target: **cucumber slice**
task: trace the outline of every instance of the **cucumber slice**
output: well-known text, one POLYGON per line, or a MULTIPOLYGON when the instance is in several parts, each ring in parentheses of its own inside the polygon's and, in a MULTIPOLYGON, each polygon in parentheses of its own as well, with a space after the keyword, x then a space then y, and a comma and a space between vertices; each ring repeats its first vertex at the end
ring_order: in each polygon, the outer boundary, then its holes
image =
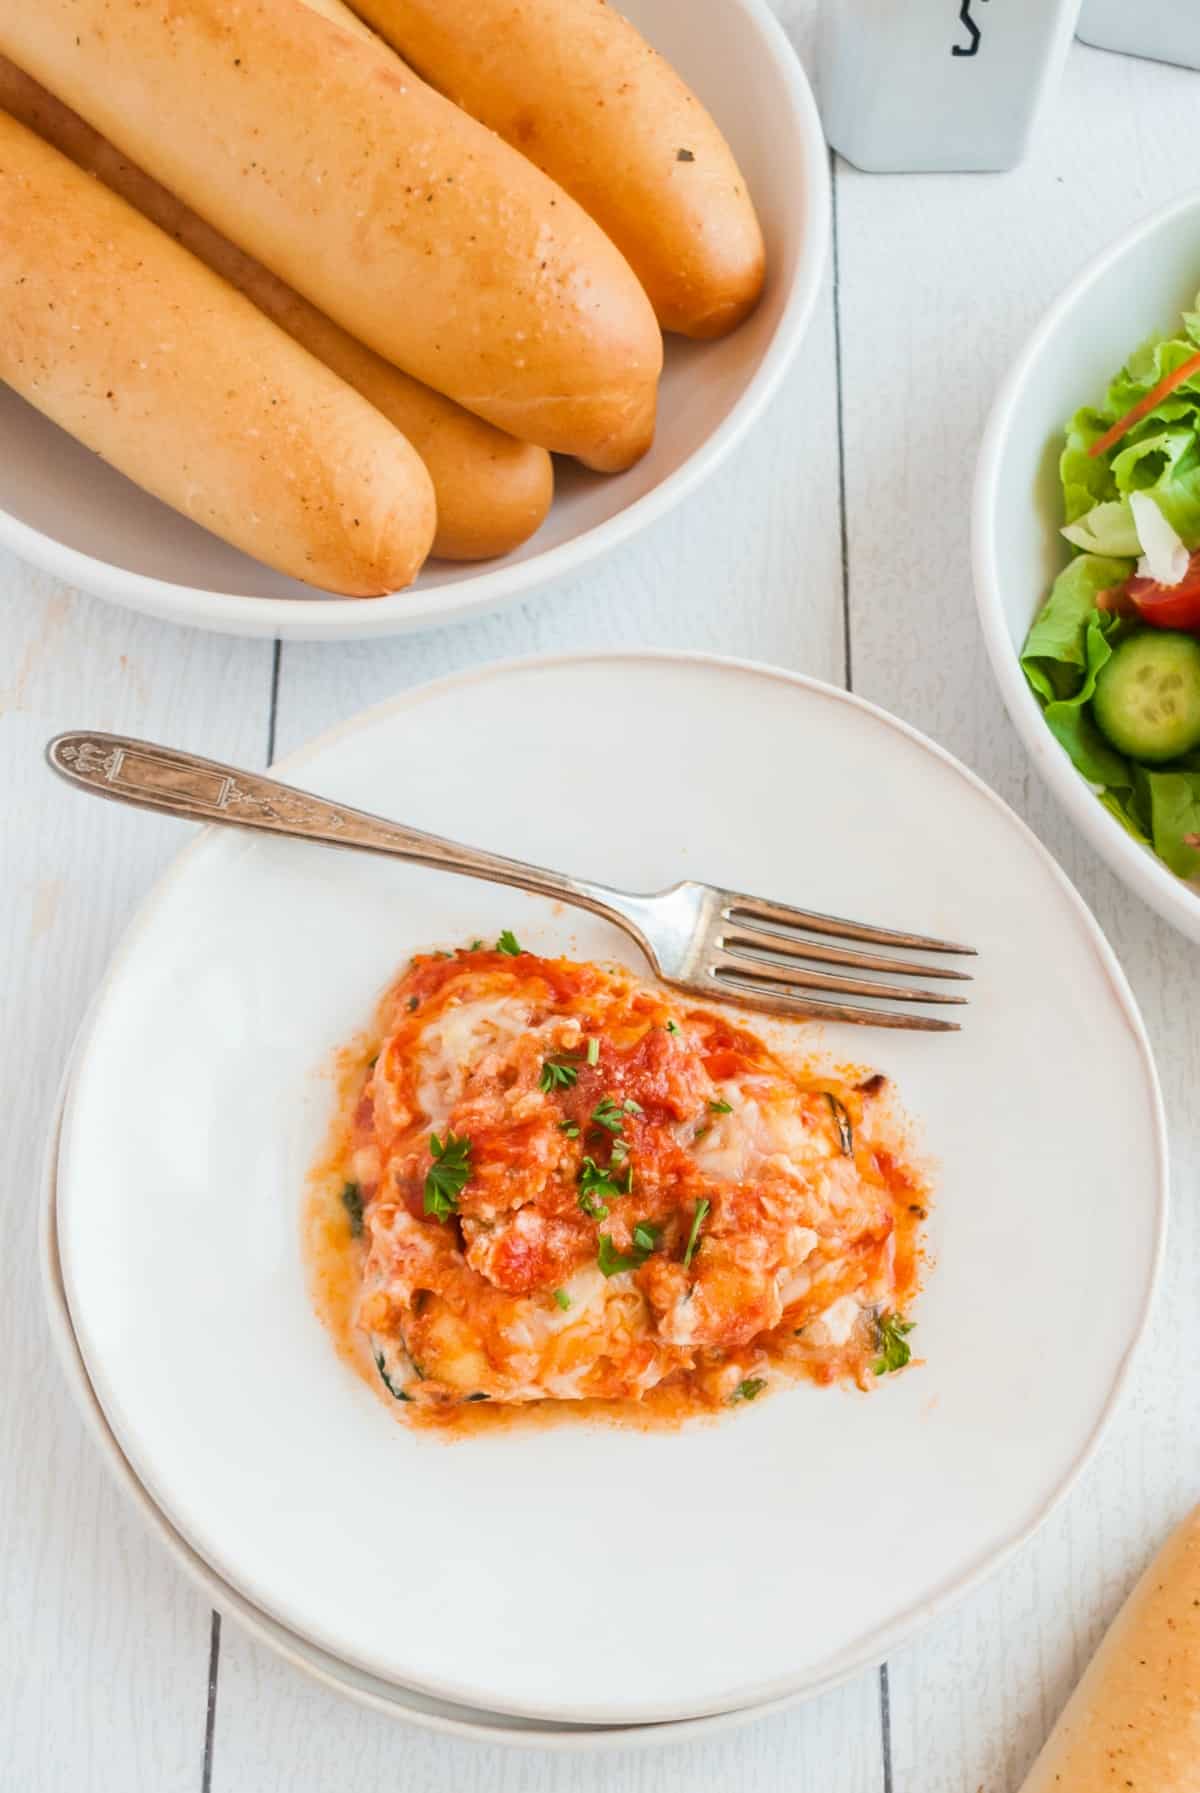
POLYGON ((1200 640, 1186 633, 1146 630, 1121 644, 1098 675, 1093 702, 1094 721, 1113 746, 1133 759, 1150 765, 1170 761, 1200 745, 1200 640))

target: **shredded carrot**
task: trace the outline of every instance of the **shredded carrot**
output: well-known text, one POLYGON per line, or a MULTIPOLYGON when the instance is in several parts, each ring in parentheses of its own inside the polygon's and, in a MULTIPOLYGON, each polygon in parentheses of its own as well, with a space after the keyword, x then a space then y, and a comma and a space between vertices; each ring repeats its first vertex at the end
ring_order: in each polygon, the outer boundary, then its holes
POLYGON ((1153 411, 1168 395, 1200 369, 1200 352, 1186 359, 1171 373, 1166 376, 1088 448, 1089 457, 1094 458, 1106 453, 1134 426, 1153 411))

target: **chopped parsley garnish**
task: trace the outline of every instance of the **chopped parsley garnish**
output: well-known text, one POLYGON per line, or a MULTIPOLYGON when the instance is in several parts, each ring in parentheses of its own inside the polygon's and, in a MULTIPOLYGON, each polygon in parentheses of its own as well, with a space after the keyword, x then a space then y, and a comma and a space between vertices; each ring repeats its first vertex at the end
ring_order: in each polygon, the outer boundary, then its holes
POLYGON ((594 1066, 598 1064, 600 1052, 600 1044, 598 1038, 593 1037, 588 1040, 586 1052, 586 1061, 589 1066, 594 1066))
POLYGON ((732 1105, 728 1102, 724 1100, 719 1100, 709 1099, 708 1103, 708 1107, 713 1113, 726 1114, 732 1112, 732 1105))
POLYGON ((609 1096, 605 1096, 593 1111, 591 1117, 591 1122, 615 1135, 621 1133, 623 1125, 621 1108, 609 1096))
POLYGON ((598 1265, 604 1275, 609 1277, 622 1271, 639 1269, 658 1244, 659 1229, 645 1222, 639 1222, 632 1230, 633 1252, 626 1254, 616 1249, 610 1235, 600 1235, 598 1251, 598 1265))
POLYGON ((361 1188, 357 1182, 346 1182, 341 1193, 341 1202, 349 1218, 351 1234, 354 1238, 361 1236, 363 1229, 363 1205, 361 1188))
POLYGON ((474 1403, 486 1401, 490 1398, 486 1392, 474 1392, 466 1397, 466 1401, 470 1403, 474 1403))
POLYGON ((876 1341, 880 1354, 873 1366, 874 1375, 879 1376, 901 1369, 910 1362, 911 1352, 906 1336, 914 1329, 915 1323, 905 1321, 900 1314, 883 1314, 878 1317, 876 1323, 876 1341))
POLYGON ((565 1089, 574 1086, 578 1078, 578 1071, 574 1063, 568 1060, 556 1061, 547 1058, 543 1063, 542 1071, 539 1080, 539 1089, 545 1093, 550 1093, 557 1089, 565 1089))
POLYGON ((584 1156, 578 1175, 580 1187, 578 1202, 581 1211, 593 1218, 604 1219, 608 1214, 607 1200, 618 1198, 623 1192, 606 1170, 598 1165, 592 1157, 584 1156))
POLYGON ((577 1124, 569 1120, 564 1120, 558 1124, 558 1130, 565 1134, 569 1138, 579 1138, 580 1129, 577 1124))
POLYGON ((633 1230, 634 1251, 626 1255, 615 1248, 610 1234, 600 1235, 598 1251, 598 1266, 607 1278, 623 1271, 639 1269, 654 1249, 657 1242, 658 1229, 640 1222, 633 1230))
POLYGON ((598 1251, 598 1264, 604 1276, 609 1277, 624 1271, 638 1268, 642 1259, 635 1255, 622 1254, 614 1246, 610 1235, 600 1235, 598 1251))
POLYGON ((471 1177, 470 1155, 471 1141, 448 1130, 443 1142, 435 1132, 430 1137, 430 1150, 433 1163, 425 1178, 424 1191, 424 1213, 441 1221, 457 1211, 458 1197, 471 1177))
POLYGON ((474 953, 482 948, 483 942, 481 938, 475 938, 470 944, 467 950, 474 953))
POLYGON ((680 1030, 676 1022, 672 1019, 668 1019, 665 1025, 667 1032, 671 1034, 678 1034, 680 1030))
POLYGON ((699 1246, 699 1238, 701 1227, 711 1208, 711 1202, 706 1198, 700 1198, 696 1206, 682 1264, 685 1269, 689 1267, 699 1246))
POLYGON ((766 1386, 766 1379, 759 1377, 746 1378, 739 1383, 731 1398, 732 1404, 741 1401, 752 1401, 759 1395, 766 1386))
POLYGON ((571 1300, 569 1296, 563 1288, 557 1288, 554 1292, 554 1299, 557 1306, 563 1311, 568 1311, 571 1306, 571 1300))
POLYGON ((496 950, 509 956, 519 956, 522 950, 513 932, 506 929, 499 936, 496 943, 496 950))
POLYGON ((644 1114, 644 1110, 640 1104, 630 1097, 626 1097, 622 1104, 623 1110, 627 1113, 638 1115, 644 1114))
POLYGON ((840 1099, 831 1092, 824 1092, 838 1131, 840 1148, 843 1155, 851 1158, 854 1152, 853 1133, 848 1113, 840 1099))
POLYGON ((610 1164, 607 1170, 599 1172, 610 1185, 610 1192, 614 1194, 631 1193, 633 1187, 634 1173, 633 1166, 628 1157, 628 1148, 622 1140, 616 1140, 613 1144, 610 1164))
POLYGON ((374 1357, 375 1365, 382 1381, 390 1394, 397 1400, 406 1402, 411 1401, 411 1396, 401 1388, 397 1387, 390 1379, 382 1352, 375 1352, 374 1357))

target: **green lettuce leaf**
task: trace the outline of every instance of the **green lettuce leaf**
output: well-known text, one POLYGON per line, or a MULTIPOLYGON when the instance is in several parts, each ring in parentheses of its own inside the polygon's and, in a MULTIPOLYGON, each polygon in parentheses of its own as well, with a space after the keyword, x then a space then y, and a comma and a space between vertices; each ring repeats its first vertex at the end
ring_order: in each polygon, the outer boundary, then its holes
POLYGON ((1112 474, 1122 496, 1139 489, 1153 496, 1163 514, 1191 552, 1200 544, 1200 455, 1195 424, 1188 427, 1157 428, 1148 433, 1138 430, 1112 460, 1112 474))
POLYGON ((1129 629, 1122 619, 1107 613, 1094 610, 1087 620, 1084 632, 1085 667, 1083 680, 1071 696, 1056 699, 1045 706, 1044 714, 1048 725, 1077 768, 1090 783, 1119 791, 1132 788, 1131 766, 1126 758, 1110 745, 1093 720, 1090 707, 1098 674, 1112 656, 1114 641, 1129 629))
POLYGON ((1149 816, 1149 832, 1155 852, 1179 877, 1200 878, 1200 771, 1174 768, 1151 770, 1137 766, 1134 771, 1144 807, 1149 816))
MULTIPOLYGON (((1101 618, 1101 632, 1106 632, 1118 619, 1095 609, 1099 593, 1124 583, 1133 573, 1133 561, 1083 553, 1070 562, 1056 580, 1045 605, 1030 630, 1020 659, 1028 681, 1044 705, 1071 698, 1081 702, 1092 695, 1080 696, 1091 661, 1100 650, 1088 646, 1089 628, 1094 618, 1101 618)), ((1092 686, 1102 661, 1092 667, 1092 686)))
POLYGON ((1147 846, 1151 844, 1148 835, 1135 807, 1135 795, 1132 791, 1104 790, 1098 793, 1098 800, 1138 842, 1147 846))
POLYGON ((1059 575, 1044 608, 1031 629, 1021 659, 1029 683, 1042 704, 1047 724, 1078 770, 1094 786, 1105 787, 1110 807, 1134 833, 1144 834, 1136 812, 1133 765, 1106 741, 1092 718, 1090 706, 1098 676, 1119 641, 1138 626, 1114 613, 1096 609, 1097 594, 1123 582, 1133 569, 1131 561, 1084 554, 1072 561, 1059 575))
POLYGON ((1142 550, 1128 497, 1100 502, 1076 521, 1063 527, 1061 533, 1074 546, 1086 553, 1110 557, 1140 557, 1142 550))
POLYGON ((1091 445, 1101 437, 1116 418, 1088 406, 1075 413, 1067 427, 1065 446, 1060 457, 1059 470, 1063 489, 1065 522, 1072 524, 1092 510, 1096 504, 1120 497, 1107 457, 1092 458, 1088 452, 1091 445))
MULTIPOLYGON (((1110 423, 1123 415, 1142 399, 1163 379, 1197 353, 1197 343, 1186 334, 1180 337, 1166 339, 1156 336, 1150 337, 1133 352, 1110 385, 1107 396, 1110 423)), ((1173 401, 1183 395, 1194 395, 1194 403, 1200 407, 1200 369, 1196 369, 1170 396, 1173 401)))
MULTIPOLYGON (((1151 338, 1134 351, 1110 385, 1103 408, 1086 407, 1077 412, 1068 425, 1060 465, 1066 525, 1077 525, 1099 506, 1114 503, 1135 490, 1152 491, 1165 517, 1191 551, 1200 546, 1200 369, 1196 370, 1145 418, 1138 421, 1108 454, 1092 458, 1088 451, 1113 423, 1146 397, 1159 382, 1196 354, 1200 338, 1200 311, 1184 314, 1184 334, 1170 339, 1151 338)), ((1089 552, 1136 552, 1116 531, 1117 513, 1103 512, 1083 534, 1069 537, 1089 552)))

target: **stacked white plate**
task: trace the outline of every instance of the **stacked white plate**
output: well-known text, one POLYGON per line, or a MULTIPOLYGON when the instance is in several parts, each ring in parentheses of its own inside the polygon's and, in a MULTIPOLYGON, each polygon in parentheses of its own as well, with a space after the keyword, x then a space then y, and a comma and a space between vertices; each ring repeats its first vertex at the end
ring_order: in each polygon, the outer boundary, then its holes
POLYGON ((217 829, 199 836, 143 907, 84 1025, 46 1173, 43 1240, 50 1307, 66 1370, 107 1462, 180 1563, 217 1605, 309 1674, 411 1723, 502 1741, 578 1747, 677 1740, 804 1696, 871 1664, 1020 1546, 1065 1492, 1101 1435, 1146 1318, 1164 1235, 1167 1150, 1155 1071, 1129 988, 1093 919, 1035 838, 975 777, 915 732, 846 694, 779 671, 699 657, 606 654, 496 666, 412 692, 325 737, 279 769, 296 784, 475 844, 639 890, 691 875, 830 912, 972 942, 980 953, 964 1032, 940 1037, 828 1030, 815 1046, 892 1075, 938 1166, 928 1283, 914 1311, 918 1365, 869 1393, 796 1387, 714 1423, 667 1435, 600 1428, 501 1432, 447 1446, 403 1428, 340 1361, 310 1306, 299 1244, 304 1178, 330 1118, 329 1054, 369 1018, 377 992, 412 950, 512 929, 530 949, 630 960, 628 944, 602 923, 523 895, 380 859, 217 829))

